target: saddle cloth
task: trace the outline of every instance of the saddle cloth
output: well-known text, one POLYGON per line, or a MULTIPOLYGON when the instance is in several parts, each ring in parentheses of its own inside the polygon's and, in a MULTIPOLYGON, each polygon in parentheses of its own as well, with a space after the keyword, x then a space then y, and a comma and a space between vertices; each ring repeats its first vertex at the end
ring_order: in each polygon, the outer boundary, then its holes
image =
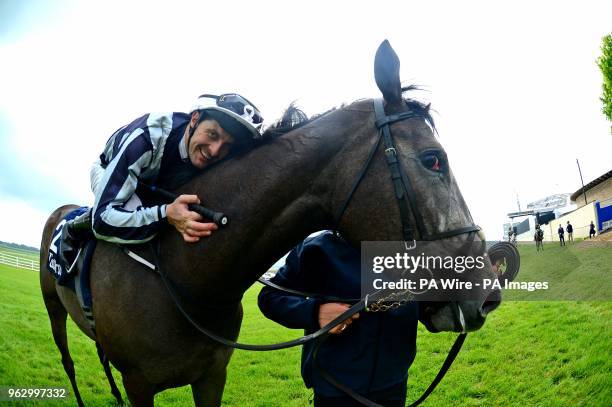
POLYGON ((72 264, 61 264, 59 258, 59 254, 62 242, 62 230, 65 223, 86 212, 88 207, 80 207, 68 213, 62 221, 57 226, 53 233, 48 255, 47 269, 55 278, 58 284, 70 288, 77 296, 80 305, 87 319, 93 328, 95 325, 92 312, 92 299, 90 287, 90 266, 97 241, 95 238, 81 243, 81 248, 77 253, 78 259, 68 259, 72 264))

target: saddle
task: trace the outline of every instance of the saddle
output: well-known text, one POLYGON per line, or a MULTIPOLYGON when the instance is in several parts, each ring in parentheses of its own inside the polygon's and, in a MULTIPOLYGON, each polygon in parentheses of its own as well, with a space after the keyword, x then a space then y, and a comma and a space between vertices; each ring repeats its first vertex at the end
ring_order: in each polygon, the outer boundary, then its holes
POLYGON ((66 253, 65 251, 65 260, 60 254, 65 234, 63 233, 64 225, 69 221, 83 214, 90 209, 86 207, 80 207, 67 214, 57 226, 53 233, 48 255, 47 266, 48 271, 54 276, 58 284, 71 289, 75 294, 87 320, 90 324, 92 328, 95 328, 95 323, 92 312, 92 299, 90 287, 90 266, 97 240, 93 238, 79 242, 76 250, 66 253))

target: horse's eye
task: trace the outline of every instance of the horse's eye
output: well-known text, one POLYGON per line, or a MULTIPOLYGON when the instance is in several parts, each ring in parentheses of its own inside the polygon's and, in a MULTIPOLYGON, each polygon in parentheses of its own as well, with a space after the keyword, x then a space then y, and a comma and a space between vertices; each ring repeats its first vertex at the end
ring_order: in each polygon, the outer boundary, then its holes
POLYGON ((424 166, 428 169, 432 171, 438 172, 442 172, 444 168, 442 160, 438 153, 432 152, 428 152, 421 157, 421 161, 424 166))

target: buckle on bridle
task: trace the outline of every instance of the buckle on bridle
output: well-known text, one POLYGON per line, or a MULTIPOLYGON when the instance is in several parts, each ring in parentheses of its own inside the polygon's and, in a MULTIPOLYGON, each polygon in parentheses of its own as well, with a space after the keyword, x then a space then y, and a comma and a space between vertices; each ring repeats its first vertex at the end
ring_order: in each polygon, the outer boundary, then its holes
POLYGON ((409 243, 409 242, 404 241, 405 249, 408 250, 412 250, 416 248, 417 244, 415 239, 414 239, 410 242, 410 246, 409 243))
POLYGON ((392 155, 390 154, 397 155, 396 149, 394 147, 390 147, 385 149, 385 154, 388 155, 392 155))

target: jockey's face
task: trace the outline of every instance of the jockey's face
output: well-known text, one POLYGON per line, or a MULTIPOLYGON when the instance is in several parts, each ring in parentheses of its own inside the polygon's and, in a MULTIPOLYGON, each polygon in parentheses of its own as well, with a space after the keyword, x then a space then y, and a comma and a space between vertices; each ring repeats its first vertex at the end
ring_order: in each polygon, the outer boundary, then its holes
POLYGON ((191 163, 196 167, 201 169, 214 162, 225 157, 229 152, 234 141, 233 137, 222 128, 217 121, 210 119, 205 119, 200 123, 192 136, 187 149, 191 163))

